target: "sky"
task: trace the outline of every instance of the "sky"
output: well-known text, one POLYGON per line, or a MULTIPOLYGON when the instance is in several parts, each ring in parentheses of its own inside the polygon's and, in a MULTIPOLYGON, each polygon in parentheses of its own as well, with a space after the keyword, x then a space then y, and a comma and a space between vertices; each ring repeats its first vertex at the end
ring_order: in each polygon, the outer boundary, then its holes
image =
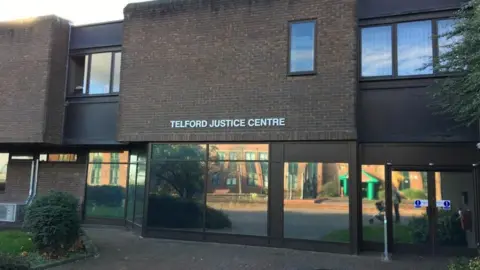
POLYGON ((129 2, 141 2, 146 0, 0 0, 0 21, 4 21, 22 18, 32 17, 36 16, 54 14, 71 21, 74 25, 78 25, 123 19, 123 9, 129 2))

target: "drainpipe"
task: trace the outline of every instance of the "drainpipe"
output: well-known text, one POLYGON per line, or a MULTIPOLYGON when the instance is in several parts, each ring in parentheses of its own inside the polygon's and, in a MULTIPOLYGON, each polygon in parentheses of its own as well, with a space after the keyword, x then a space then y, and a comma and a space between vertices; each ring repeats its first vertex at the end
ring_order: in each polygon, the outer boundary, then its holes
POLYGON ((26 205, 32 204, 31 203, 35 197, 37 192, 38 180, 37 182, 38 172, 39 159, 35 157, 32 161, 31 168, 30 179, 29 194, 25 202, 25 206, 26 205))
POLYGON ((31 165, 30 180, 29 189, 29 193, 27 198, 25 202, 25 203, 27 206, 30 202, 33 194, 34 180, 35 164, 35 160, 32 160, 31 165))

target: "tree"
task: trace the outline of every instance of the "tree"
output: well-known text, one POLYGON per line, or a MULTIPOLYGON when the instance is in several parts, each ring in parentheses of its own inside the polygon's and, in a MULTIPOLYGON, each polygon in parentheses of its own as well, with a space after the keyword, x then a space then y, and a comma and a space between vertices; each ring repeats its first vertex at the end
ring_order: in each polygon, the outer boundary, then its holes
POLYGON ((162 194, 176 194, 180 197, 188 199, 192 199, 196 195, 203 193, 204 185, 203 181, 205 174, 206 159, 205 149, 197 145, 183 145, 159 144, 153 149, 154 153, 153 157, 158 157, 158 159, 152 158, 153 175, 153 183, 162 194))
POLYGON ((451 72, 451 76, 437 80, 431 89, 431 93, 433 97, 433 105, 437 107, 440 113, 452 116, 454 120, 468 126, 475 123, 480 120, 480 0, 472 0, 467 3, 456 13, 455 18, 456 22, 452 30, 439 37, 448 41, 448 45, 443 48, 439 56, 430 64, 436 73, 440 73, 451 72))

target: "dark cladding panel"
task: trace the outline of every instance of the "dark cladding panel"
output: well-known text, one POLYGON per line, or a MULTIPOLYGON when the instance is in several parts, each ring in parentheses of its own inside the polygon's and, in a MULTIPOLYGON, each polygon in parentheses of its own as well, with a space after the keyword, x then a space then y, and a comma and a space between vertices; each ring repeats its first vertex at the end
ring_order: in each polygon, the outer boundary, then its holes
POLYGON ((343 162, 348 161, 350 157, 349 152, 349 147, 348 143, 317 143, 313 144, 307 143, 289 143, 284 146, 285 147, 284 154, 285 162, 318 162, 318 161, 335 163, 336 162, 343 162))
POLYGON ((362 142, 471 142, 477 140, 477 127, 468 128, 459 126, 454 121, 436 113, 434 108, 430 107, 431 101, 426 92, 426 88, 424 88, 364 90, 360 92, 359 113, 359 137, 362 142))
POLYGON ((478 150, 476 147, 475 143, 470 143, 460 144, 431 144, 427 146, 398 144, 399 145, 391 144, 386 145, 378 144, 366 144, 362 146, 361 159, 363 164, 381 164, 390 163, 400 165, 426 165, 430 164, 447 166, 468 165, 476 163, 478 160, 478 150))
POLYGON ((401 0, 403 1, 395 0, 360 0, 358 4, 358 13, 359 19, 363 19, 402 14, 426 12, 431 11, 451 9, 460 7, 461 3, 465 0, 424 0, 420 1, 416 0, 401 0))
POLYGON ((67 118, 65 122, 66 127, 65 132, 65 143, 70 144, 116 144, 116 128, 117 118, 118 102, 89 103, 70 103, 67 107, 67 118))
POLYGON ((121 46, 123 37, 123 22, 116 22, 112 23, 100 24, 72 27, 70 50, 82 49, 86 49, 98 47, 121 46))

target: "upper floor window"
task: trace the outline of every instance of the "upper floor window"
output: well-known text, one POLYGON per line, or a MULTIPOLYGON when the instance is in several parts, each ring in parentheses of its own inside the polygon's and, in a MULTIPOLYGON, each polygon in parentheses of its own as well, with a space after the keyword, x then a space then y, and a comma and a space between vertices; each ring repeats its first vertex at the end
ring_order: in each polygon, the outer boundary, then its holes
POLYGON ((290 35, 289 40, 289 66, 288 70, 290 74, 315 73, 315 36, 316 30, 315 21, 298 21, 296 22, 291 22, 289 26, 290 27, 289 31, 290 35))
POLYGON ((383 26, 381 27, 373 27, 363 28, 361 32, 362 38, 362 47, 361 51, 362 55, 362 76, 387 76, 392 75, 392 39, 391 26, 383 26))
POLYGON ((421 68, 431 60, 433 55, 432 38, 432 26, 431 21, 419 21, 417 22, 401 23, 397 25, 397 38, 398 70, 398 75, 401 76, 413 75, 432 74, 432 70, 431 66, 425 69, 421 68))
POLYGON ((103 53, 99 53, 75 56, 71 58, 69 85, 69 95, 87 95, 110 94, 119 93, 120 87, 121 52, 105 52, 103 53))
POLYGON ((399 23, 390 25, 382 26, 364 27, 361 31, 361 77, 398 77, 424 75, 430 75, 435 72, 431 64, 435 55, 440 55, 446 50, 444 46, 452 43, 444 37, 439 37, 452 29, 454 20, 446 19, 444 20, 429 20, 399 23))

